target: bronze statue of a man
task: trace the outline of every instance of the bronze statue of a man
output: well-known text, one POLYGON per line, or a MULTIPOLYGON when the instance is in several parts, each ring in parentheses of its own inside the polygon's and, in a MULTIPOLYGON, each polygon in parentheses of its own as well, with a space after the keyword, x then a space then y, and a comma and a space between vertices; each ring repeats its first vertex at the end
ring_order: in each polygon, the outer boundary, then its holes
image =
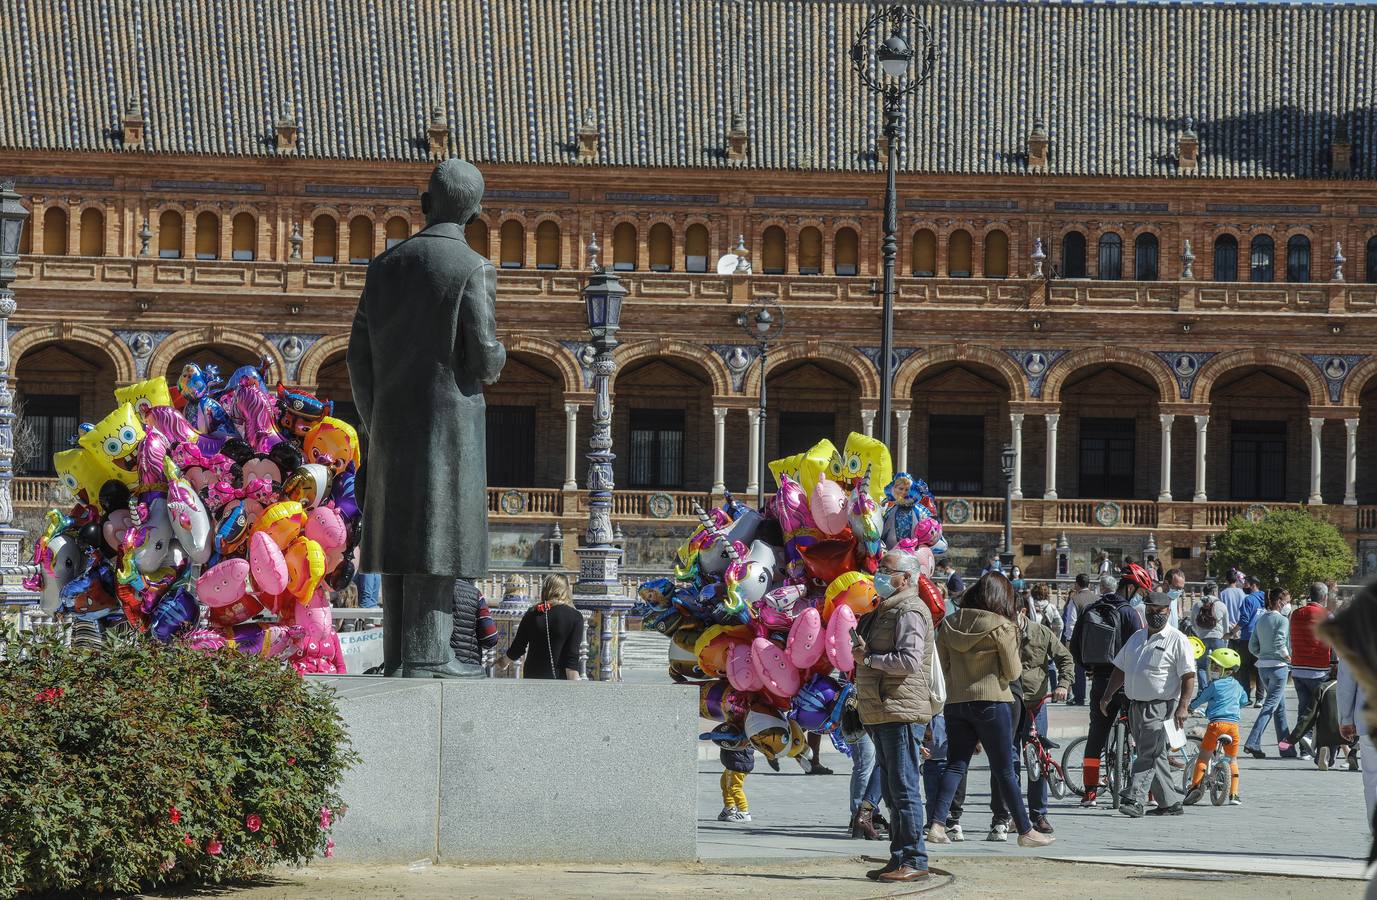
POLYGON ((370 264, 352 331, 347 357, 355 403, 370 442, 362 478, 363 526, 361 570, 384 574, 384 674, 411 677, 463 677, 483 674, 479 666, 456 662, 449 644, 456 579, 472 580, 488 574, 485 402, 482 385, 496 382, 507 355, 495 332, 495 271, 489 261, 468 246, 463 227, 478 217, 485 181, 470 163, 452 158, 435 167, 421 201, 427 224, 423 230, 378 256, 370 264))

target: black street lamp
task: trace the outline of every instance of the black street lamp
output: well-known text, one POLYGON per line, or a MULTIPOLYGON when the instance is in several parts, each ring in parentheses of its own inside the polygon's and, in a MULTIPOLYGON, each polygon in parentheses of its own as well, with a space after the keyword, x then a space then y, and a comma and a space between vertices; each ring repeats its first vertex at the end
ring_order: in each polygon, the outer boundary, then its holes
POLYGON ((1011 443, 1005 443, 1001 452, 1001 466, 1006 485, 1003 548, 1001 554, 1001 563, 1006 573, 1011 570, 1014 557, 1012 538, 1013 492, 1013 476, 1017 455, 1011 443))
POLYGON ((883 317, 881 351, 880 439, 887 446, 891 446, 895 275, 897 256, 897 205, 896 172, 904 98, 930 77, 936 55, 930 29, 909 10, 901 6, 893 6, 871 14, 855 40, 851 53, 853 65, 863 84, 884 98, 887 177, 883 229, 883 317), (890 34, 882 39, 880 35, 887 22, 890 34), (912 71, 915 58, 918 62, 918 71, 912 71))
POLYGON ((771 298, 763 298, 755 301, 736 317, 737 323, 749 337, 757 342, 760 354, 758 444, 757 449, 757 508, 763 510, 767 467, 766 458, 767 360, 770 343, 782 336, 785 326, 784 307, 771 298))

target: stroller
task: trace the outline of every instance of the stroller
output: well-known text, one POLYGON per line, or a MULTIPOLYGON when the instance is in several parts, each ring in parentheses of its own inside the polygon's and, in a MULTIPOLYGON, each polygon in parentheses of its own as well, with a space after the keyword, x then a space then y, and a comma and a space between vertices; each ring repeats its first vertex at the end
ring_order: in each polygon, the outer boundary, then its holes
POLYGON ((1299 720, 1286 740, 1301 751, 1313 753, 1319 770, 1324 771, 1333 766, 1340 748, 1346 749, 1349 769, 1358 768, 1358 743, 1345 740, 1339 733, 1337 698, 1337 681, 1327 680, 1321 688, 1317 701, 1310 708, 1299 711, 1299 720), (1306 732, 1314 728, 1313 746, 1305 738, 1306 732))

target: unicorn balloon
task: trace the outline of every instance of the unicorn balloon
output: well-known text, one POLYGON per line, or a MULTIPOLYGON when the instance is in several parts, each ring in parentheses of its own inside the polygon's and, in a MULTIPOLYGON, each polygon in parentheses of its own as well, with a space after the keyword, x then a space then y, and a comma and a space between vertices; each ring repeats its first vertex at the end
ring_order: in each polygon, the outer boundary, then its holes
POLYGON ((870 493, 870 469, 865 474, 857 484, 848 499, 847 508, 848 520, 857 544, 857 556, 860 563, 869 573, 874 574, 878 567, 878 561, 883 549, 881 537, 884 526, 884 518, 878 504, 870 493))

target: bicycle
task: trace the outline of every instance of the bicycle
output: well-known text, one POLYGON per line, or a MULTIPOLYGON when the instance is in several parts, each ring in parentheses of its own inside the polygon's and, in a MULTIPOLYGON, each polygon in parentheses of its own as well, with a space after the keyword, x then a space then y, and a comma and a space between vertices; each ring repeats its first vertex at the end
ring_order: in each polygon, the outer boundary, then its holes
MULTIPOLYGON (((1212 805, 1223 806, 1229 798, 1232 780, 1231 761, 1225 750, 1234 741, 1229 734, 1220 734, 1216 746, 1209 759, 1201 784, 1209 792, 1212 805)), ((1188 773, 1193 773, 1202 752, 1197 744, 1197 751, 1192 766, 1188 769, 1188 773)), ((1189 796, 1190 775, 1187 774, 1185 788, 1189 796)))
POLYGON ((1029 707, 1029 733, 1023 748, 1023 760, 1030 784, 1046 775, 1050 795, 1057 800, 1066 798, 1068 786, 1066 775, 1063 766, 1054 759, 1046 746, 1042 735, 1038 733, 1035 721, 1036 710, 1029 707))
MULTIPOLYGON (((1108 790, 1112 808, 1118 810, 1122 794, 1127 788, 1135 755, 1126 705, 1112 724, 1101 759, 1100 780, 1096 790, 1097 796, 1103 796, 1108 790)), ((1062 757, 1062 773, 1067 785, 1074 794, 1083 798, 1085 792, 1083 774, 1084 746, 1089 736, 1082 736, 1069 743, 1062 757)), ((1189 786, 1193 762, 1200 749, 1200 736, 1191 734, 1182 748, 1172 751, 1170 760, 1173 767, 1182 769, 1182 789, 1189 786)))

